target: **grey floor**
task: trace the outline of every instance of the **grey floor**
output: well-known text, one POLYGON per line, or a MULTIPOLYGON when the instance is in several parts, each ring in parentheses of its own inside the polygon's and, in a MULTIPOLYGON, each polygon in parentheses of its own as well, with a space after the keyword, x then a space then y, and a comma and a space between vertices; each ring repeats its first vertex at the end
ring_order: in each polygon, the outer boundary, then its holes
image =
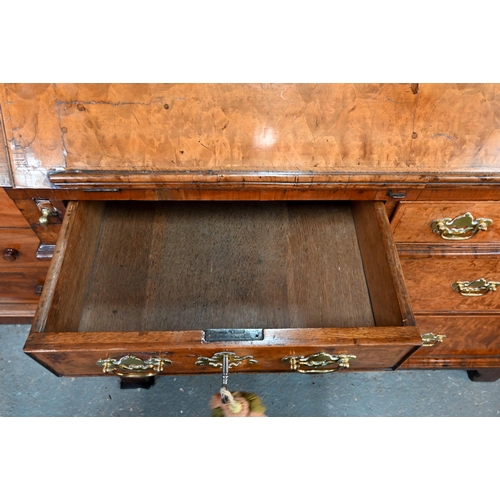
MULTIPOLYGON (((243 390, 257 393, 262 398, 269 417, 326 417, 330 416, 357 417, 369 416, 428 417, 434 416, 491 417, 500 415, 500 381, 489 383, 470 383, 465 371, 402 371, 396 372, 342 373, 319 375, 281 374, 232 374, 229 379, 229 390, 243 390)), ((209 416, 208 401, 220 388, 221 379, 219 375, 158 377, 156 385, 149 389, 133 389, 121 390, 116 378, 57 378, 22 352, 29 329, 29 325, 0 325, 0 416, 25 417, 45 416, 118 417, 132 416, 197 417, 209 416)))

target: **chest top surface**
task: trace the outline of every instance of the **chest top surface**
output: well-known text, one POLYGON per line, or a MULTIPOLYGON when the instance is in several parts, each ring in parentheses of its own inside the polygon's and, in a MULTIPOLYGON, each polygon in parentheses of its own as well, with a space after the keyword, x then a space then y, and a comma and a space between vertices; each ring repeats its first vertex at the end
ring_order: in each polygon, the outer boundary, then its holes
POLYGON ((454 183, 497 184, 500 180, 500 84, 420 84, 418 88, 409 84, 1 84, 0 99, 2 125, 0 159, 0 185, 27 188, 75 187, 88 185, 129 186, 205 183, 227 185, 291 184, 300 185, 407 183, 411 184, 454 183))

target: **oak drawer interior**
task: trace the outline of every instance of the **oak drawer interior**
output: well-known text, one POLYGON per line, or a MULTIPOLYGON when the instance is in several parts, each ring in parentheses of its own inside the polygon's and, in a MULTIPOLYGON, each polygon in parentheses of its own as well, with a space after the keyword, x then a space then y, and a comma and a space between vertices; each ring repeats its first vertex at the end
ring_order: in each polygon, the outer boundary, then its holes
POLYGON ((345 330, 350 332, 341 342, 362 345, 364 340, 372 346, 377 343, 386 348, 400 343, 397 358, 381 362, 394 364, 421 344, 415 326, 383 203, 368 202, 247 202, 93 201, 69 203, 39 308, 25 350, 32 353, 43 348, 43 332, 52 344, 57 343, 57 332, 92 333, 92 340, 101 332, 111 332, 118 345, 139 332, 174 332, 178 343, 181 334, 214 329, 292 329, 300 337, 303 328, 304 345, 319 339, 321 329, 331 329, 320 340, 335 344, 345 330))

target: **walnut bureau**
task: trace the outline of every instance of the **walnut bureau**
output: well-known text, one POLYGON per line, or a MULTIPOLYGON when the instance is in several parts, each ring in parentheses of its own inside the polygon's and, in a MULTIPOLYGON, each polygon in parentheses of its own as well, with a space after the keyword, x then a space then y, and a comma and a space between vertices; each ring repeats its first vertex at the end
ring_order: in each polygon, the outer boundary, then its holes
POLYGON ((24 351, 56 374, 75 376, 111 375, 145 378, 160 374, 219 372, 221 353, 230 353, 233 370, 315 372, 435 368, 467 370, 472 380, 494 380, 500 377, 500 259, 500 157, 500 84, 1 84, 0 89, 0 184, 5 188, 0 199, 0 238, 4 259, 1 265, 0 314, 3 321, 31 318, 37 301, 38 305, 24 351), (47 272, 40 300, 24 293, 25 285, 38 291, 47 272))

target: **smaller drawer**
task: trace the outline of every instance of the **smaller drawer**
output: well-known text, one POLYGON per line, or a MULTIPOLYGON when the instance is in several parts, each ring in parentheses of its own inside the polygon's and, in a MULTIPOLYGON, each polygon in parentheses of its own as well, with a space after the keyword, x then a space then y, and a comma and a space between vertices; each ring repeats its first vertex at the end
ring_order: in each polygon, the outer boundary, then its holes
POLYGON ((0 230, 0 270, 7 269, 14 269, 29 266, 35 266, 46 267, 46 263, 42 262, 36 258, 37 251, 40 241, 31 229, 12 229, 0 230), (9 249, 14 251, 9 253, 9 249))
POLYGON ((451 286, 458 281, 470 282, 482 278, 489 282, 500 282, 500 258, 475 258, 471 257, 463 258, 436 258, 412 259, 401 259, 403 273, 409 294, 412 307, 415 312, 430 311, 475 311, 500 310, 500 284, 497 290, 483 291, 477 292, 485 294, 478 296, 465 296, 451 286))
POLYGON ((29 228, 29 224, 22 215, 15 204, 6 193, 4 189, 0 188, 0 228, 5 227, 29 228))
POLYGON ((400 202, 391 223, 395 243, 416 243, 458 245, 474 245, 478 243, 495 243, 500 242, 500 204, 496 202, 468 202, 452 203, 406 202, 400 202), (476 218, 487 218, 493 221, 486 231, 479 231, 469 239, 459 240, 451 240, 443 239, 438 233, 434 233, 431 227, 431 223, 436 220, 446 218, 454 219, 469 212, 476 218))
POLYGON ((36 303, 40 299, 41 287, 44 283, 48 267, 48 262, 43 265, 36 268, 19 268, 11 271, 3 270, 0 275, 0 303, 24 303, 29 302, 36 303))
POLYGON ((445 335, 446 337, 443 342, 437 344, 431 348, 421 348, 404 364, 404 368, 427 368, 434 366, 454 368, 491 367, 500 367, 500 335, 498 334, 500 322, 500 315, 475 315, 466 314, 462 315, 446 315, 422 316, 416 315, 417 324, 422 331, 428 331, 438 335, 445 335))

